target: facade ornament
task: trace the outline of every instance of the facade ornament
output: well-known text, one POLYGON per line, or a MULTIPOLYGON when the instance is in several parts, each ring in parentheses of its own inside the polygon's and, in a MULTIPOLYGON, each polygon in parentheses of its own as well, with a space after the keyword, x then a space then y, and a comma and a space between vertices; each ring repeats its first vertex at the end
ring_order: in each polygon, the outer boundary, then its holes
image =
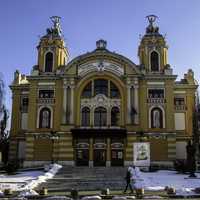
POLYGON ((104 71, 104 65, 102 61, 100 61, 98 67, 98 71, 104 71))
POLYGON ((90 109, 92 108, 94 109, 98 107, 103 107, 107 109, 114 107, 118 107, 120 109, 121 100, 119 99, 113 99, 109 98, 102 94, 100 94, 96 95, 94 98, 88 99, 81 99, 81 110, 84 107, 89 107, 90 109))

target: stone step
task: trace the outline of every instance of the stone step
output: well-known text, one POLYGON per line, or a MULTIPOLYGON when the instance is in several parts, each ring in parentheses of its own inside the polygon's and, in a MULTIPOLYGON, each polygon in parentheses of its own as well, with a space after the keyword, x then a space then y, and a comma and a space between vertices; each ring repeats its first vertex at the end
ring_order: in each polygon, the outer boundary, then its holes
POLYGON ((86 190, 101 190, 107 188, 111 189, 112 190, 122 190, 125 186, 125 182, 124 178, 126 173, 127 168, 123 167, 112 167, 108 168, 104 167, 96 167, 92 168, 86 167, 71 167, 65 166, 55 175, 53 179, 49 179, 47 182, 43 183, 39 186, 39 188, 43 187, 47 187, 49 191, 69 191, 73 188, 81 191, 86 190))

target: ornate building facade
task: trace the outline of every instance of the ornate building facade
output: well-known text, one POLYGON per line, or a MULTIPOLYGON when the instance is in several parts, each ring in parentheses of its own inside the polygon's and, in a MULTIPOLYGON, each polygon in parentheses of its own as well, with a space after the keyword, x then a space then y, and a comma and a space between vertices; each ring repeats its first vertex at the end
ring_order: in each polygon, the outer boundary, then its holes
POLYGON ((125 166, 133 163, 134 155, 134 143, 147 142, 150 146, 150 159, 152 163, 171 164, 173 160, 185 157, 185 148, 187 141, 192 138, 193 128, 193 114, 195 103, 195 94, 197 87, 195 83, 193 71, 189 70, 180 81, 176 81, 177 76, 173 74, 172 69, 168 63, 168 47, 164 38, 155 24, 156 16, 148 16, 149 24, 144 35, 141 40, 138 49, 139 65, 134 64, 130 59, 108 50, 106 41, 100 40, 96 42, 96 49, 91 52, 83 54, 69 61, 69 53, 62 36, 59 17, 51 17, 53 25, 40 40, 38 47, 38 64, 34 66, 30 75, 26 76, 16 70, 14 80, 10 87, 12 91, 13 98, 11 128, 10 159, 17 158, 23 160, 25 166, 41 165, 47 163, 56 161, 67 165, 90 166, 125 166))

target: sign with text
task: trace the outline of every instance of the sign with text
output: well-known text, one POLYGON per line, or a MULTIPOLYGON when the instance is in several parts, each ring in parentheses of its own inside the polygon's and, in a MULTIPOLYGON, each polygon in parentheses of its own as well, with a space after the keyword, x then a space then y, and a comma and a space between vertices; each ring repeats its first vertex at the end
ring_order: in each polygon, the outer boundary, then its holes
POLYGON ((134 160, 133 161, 135 166, 150 166, 150 143, 148 142, 141 142, 139 143, 133 143, 133 151, 134 155, 133 156, 134 160))

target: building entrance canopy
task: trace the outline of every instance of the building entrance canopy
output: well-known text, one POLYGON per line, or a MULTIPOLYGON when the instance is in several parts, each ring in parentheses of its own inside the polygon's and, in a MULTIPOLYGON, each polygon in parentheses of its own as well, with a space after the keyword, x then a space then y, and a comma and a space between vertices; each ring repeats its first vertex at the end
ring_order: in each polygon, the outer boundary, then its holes
POLYGON ((71 130, 73 137, 78 138, 96 137, 116 137, 125 138, 127 133, 127 130, 124 128, 106 128, 108 129, 101 128, 95 129, 97 128, 73 128, 75 129, 71 129, 71 130))

